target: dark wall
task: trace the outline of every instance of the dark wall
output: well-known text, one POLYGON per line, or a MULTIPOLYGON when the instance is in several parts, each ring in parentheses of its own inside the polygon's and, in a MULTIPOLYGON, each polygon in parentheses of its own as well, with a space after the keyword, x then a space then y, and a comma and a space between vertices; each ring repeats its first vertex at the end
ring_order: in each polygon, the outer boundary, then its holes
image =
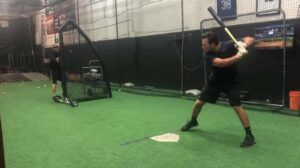
POLYGON ((288 90, 300 90, 300 74, 299 76, 300 69, 300 65, 299 67, 300 61, 300 20, 298 20, 294 22, 294 30, 295 34, 294 39, 294 46, 295 46, 293 50, 289 50, 288 52, 287 65, 287 86, 288 90))
POLYGON ((111 80, 122 84, 126 82, 132 82, 138 85, 145 85, 171 89, 180 89, 180 56, 177 50, 176 42, 174 39, 174 34, 164 34, 166 35, 144 37, 125 39, 121 39, 118 41, 113 40, 107 41, 97 42, 96 45, 108 67, 111 80))
POLYGON ((35 46, 30 45, 35 45, 34 30, 34 24, 32 20, 33 19, 29 19, 29 23, 27 18, 25 19, 15 19, 9 20, 9 27, 6 27, 0 28, 0 38, 1 36, 0 45, 0 66, 8 66, 8 53, 12 54, 15 53, 31 53, 31 51, 32 47, 35 51, 35 46))
POLYGON ((0 66, 7 66, 8 62, 8 58, 7 55, 8 51, 10 48, 11 41, 10 36, 12 36, 13 32, 10 29, 10 27, 1 27, 0 30, 0 38, 1 36, 0 45, 0 66))
POLYGON ((11 33, 10 29, 5 27, 6 28, 0 28, 0 38, 1 36, 0 45, 0 67, 5 66, 7 66, 8 62, 8 59, 7 54, 9 49, 9 45, 11 40, 10 41, 9 36, 11 33))

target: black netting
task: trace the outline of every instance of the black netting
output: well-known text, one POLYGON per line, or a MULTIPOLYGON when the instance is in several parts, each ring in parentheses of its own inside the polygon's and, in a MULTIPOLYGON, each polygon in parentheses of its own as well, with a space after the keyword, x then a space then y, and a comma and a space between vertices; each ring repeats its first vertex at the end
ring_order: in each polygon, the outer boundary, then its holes
POLYGON ((72 22, 68 22, 60 29, 60 33, 61 59, 61 63, 63 68, 64 76, 63 85, 66 85, 64 93, 66 97, 70 98, 70 99, 79 101, 109 97, 111 97, 111 91, 107 73, 102 59, 89 39, 79 27, 72 22), (76 38, 85 39, 83 40, 77 40, 73 40, 76 38))

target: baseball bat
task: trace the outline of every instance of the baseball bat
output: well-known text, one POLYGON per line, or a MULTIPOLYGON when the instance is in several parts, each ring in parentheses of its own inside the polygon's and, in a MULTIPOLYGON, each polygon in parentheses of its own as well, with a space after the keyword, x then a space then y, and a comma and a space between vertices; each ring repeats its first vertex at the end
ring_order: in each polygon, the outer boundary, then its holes
POLYGON ((236 39, 232 34, 230 31, 225 25, 221 18, 220 18, 212 7, 209 7, 208 10, 213 17, 218 23, 225 31, 228 35, 233 41, 236 45, 237 44, 237 40, 236 39))

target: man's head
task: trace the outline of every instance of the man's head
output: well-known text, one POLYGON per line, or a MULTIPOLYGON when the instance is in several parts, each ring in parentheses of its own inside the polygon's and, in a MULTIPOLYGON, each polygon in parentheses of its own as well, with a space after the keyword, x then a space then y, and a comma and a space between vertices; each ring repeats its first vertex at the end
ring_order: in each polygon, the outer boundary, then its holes
POLYGON ((218 47, 219 42, 218 38, 216 34, 212 32, 207 32, 202 34, 202 48, 206 54, 207 53, 213 51, 215 51, 218 47))

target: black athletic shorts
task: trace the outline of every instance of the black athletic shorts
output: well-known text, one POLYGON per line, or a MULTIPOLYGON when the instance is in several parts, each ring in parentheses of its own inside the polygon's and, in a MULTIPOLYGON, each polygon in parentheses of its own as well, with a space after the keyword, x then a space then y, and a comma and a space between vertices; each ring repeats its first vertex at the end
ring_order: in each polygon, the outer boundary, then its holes
POLYGON ((53 71, 52 72, 52 82, 53 84, 57 84, 57 81, 61 81, 62 80, 61 73, 53 71))
POLYGON ((224 86, 213 85, 207 84, 203 89, 199 98, 197 98, 201 101, 207 102, 210 103, 216 103, 217 99, 219 98, 219 94, 222 92, 226 94, 229 100, 230 105, 233 106, 239 106, 241 105, 240 94, 240 90, 238 85, 222 85, 224 86))

